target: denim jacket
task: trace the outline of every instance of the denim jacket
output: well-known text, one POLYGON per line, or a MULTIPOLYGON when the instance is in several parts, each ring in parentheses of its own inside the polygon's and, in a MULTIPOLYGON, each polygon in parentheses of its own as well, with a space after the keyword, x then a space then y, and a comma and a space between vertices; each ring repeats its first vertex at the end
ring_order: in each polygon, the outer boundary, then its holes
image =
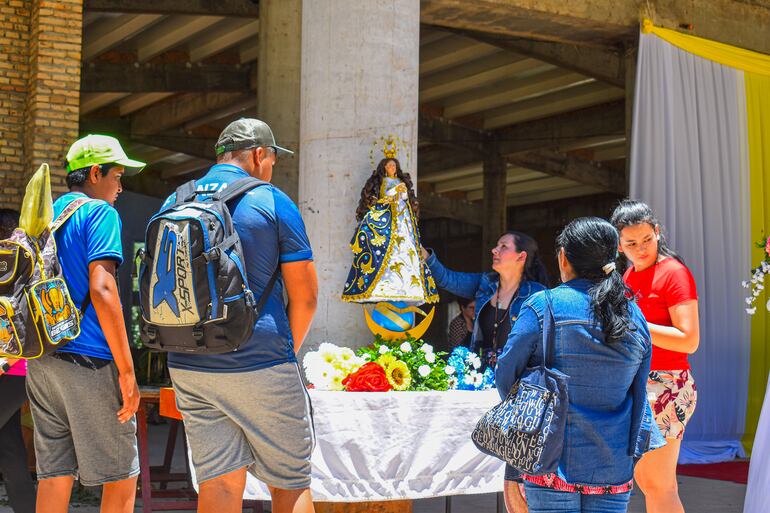
MULTIPOLYGON (((496 272, 480 273, 468 273, 449 270, 439 261, 432 251, 426 261, 437 286, 457 296, 469 299, 475 298, 476 303, 474 324, 469 350, 477 353, 480 349, 479 344, 482 337, 478 314, 496 292, 499 284, 499 276, 496 272)), ((521 306, 533 293, 546 289, 539 283, 531 281, 523 281, 520 285, 516 298, 510 307, 511 322, 513 326, 518 318, 521 306)))
MULTIPOLYGON (((591 282, 577 278, 551 290, 555 329, 555 345, 552 366, 569 376, 568 388, 569 402, 563 450, 557 473, 558 477, 572 484, 601 485, 620 485, 632 480, 634 463, 648 449, 660 447, 665 443, 653 419, 646 393, 652 351, 651 338, 645 319, 635 303, 629 303, 629 313, 636 329, 627 333, 623 339, 612 344, 604 344, 605 336, 599 323, 595 318, 588 293, 591 282)), ((542 324, 545 301, 545 294, 535 294, 523 305, 517 322, 510 333, 506 346, 498 362, 496 381, 501 397, 505 396, 526 368, 536 366, 542 361, 542 324)))

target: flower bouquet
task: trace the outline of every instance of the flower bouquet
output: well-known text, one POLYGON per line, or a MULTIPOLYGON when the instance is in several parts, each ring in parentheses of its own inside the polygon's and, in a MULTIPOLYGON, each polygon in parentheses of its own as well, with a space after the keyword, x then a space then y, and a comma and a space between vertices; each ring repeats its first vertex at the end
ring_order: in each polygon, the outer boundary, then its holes
POLYGON ((343 348, 327 343, 321 344, 317 351, 307 353, 303 362, 306 375, 313 387, 323 390, 369 391, 408 391, 448 390, 450 377, 444 359, 445 353, 434 351, 431 345, 410 337, 400 341, 387 341, 378 336, 372 345, 359 349, 356 354, 350 348, 343 348))
MULTIPOLYGON (((770 271, 770 237, 765 240, 756 243, 757 247, 763 249, 764 255, 762 260, 759 265, 752 269, 752 276, 750 281, 742 281, 743 288, 751 289, 751 294, 744 299, 747 305, 746 310, 747 314, 752 315, 756 313, 756 304, 757 299, 764 289, 764 283, 765 277, 770 271)), ((770 311, 770 299, 766 305, 767 310, 770 311)))
POLYGON ((394 341, 388 341, 376 335, 373 345, 358 349, 357 353, 361 358, 379 364, 385 371, 388 380, 394 390, 426 391, 433 390, 443 391, 449 389, 449 376, 446 371, 446 363, 443 358, 446 353, 441 352, 435 353, 432 346, 423 341, 408 337, 404 340, 394 341))
POLYGON ((483 371, 480 371, 481 365, 481 360, 479 356, 463 346, 458 346, 452 352, 448 359, 448 363, 446 367, 446 373, 450 375, 450 388, 460 390, 482 390, 494 387, 494 370, 490 367, 483 371))

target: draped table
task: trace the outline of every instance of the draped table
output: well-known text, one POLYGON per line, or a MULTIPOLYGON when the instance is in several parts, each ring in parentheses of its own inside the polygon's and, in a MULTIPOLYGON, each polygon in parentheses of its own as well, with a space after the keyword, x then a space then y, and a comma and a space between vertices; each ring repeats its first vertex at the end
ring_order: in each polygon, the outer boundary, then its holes
MULTIPOLYGON (((344 502, 383 501, 502 492, 504 466, 501 461, 480 453, 470 439, 470 434, 478 419, 499 400, 497 390, 479 391, 355 393, 311 390, 316 443, 312 458, 312 493, 315 501, 344 502)), ((265 485, 249 474, 244 499, 269 500, 269 494, 265 485)), ((174 417, 173 390, 164 389, 161 399, 161 414, 174 417)))

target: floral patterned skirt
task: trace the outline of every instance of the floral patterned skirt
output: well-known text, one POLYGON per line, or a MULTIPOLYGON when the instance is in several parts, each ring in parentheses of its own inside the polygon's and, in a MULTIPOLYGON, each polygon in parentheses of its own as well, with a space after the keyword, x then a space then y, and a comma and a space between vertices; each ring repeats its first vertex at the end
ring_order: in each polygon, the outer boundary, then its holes
POLYGON ((665 438, 682 439, 685 427, 695 410, 697 399, 697 389, 690 370, 662 370, 650 371, 647 388, 648 397, 658 426, 665 438))

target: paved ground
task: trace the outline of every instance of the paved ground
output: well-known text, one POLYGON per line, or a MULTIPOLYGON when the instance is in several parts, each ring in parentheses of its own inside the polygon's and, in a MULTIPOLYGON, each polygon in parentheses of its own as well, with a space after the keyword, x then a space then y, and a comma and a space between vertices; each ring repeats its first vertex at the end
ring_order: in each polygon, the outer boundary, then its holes
MULTIPOLYGON (((685 477, 679 479, 681 496, 687 513, 742 513, 746 485, 722 481, 685 477)), ((459 496, 452 499, 452 513, 496 513, 496 495, 459 496)), ((162 458, 167 429, 163 424, 159 426, 150 426, 152 464, 159 464, 162 458)), ((76 513, 99 513, 97 490, 85 490, 69 510, 76 513)), ((442 498, 414 501, 414 513, 445 513, 446 500, 442 498)), ((644 513, 643 499, 639 493, 633 493, 629 513, 644 513)), ((4 487, 0 486, 0 513, 13 513, 11 508, 7 506, 4 487)), ((182 462, 180 449, 174 465, 182 462)), ((142 513, 140 500, 135 513, 142 513)))

